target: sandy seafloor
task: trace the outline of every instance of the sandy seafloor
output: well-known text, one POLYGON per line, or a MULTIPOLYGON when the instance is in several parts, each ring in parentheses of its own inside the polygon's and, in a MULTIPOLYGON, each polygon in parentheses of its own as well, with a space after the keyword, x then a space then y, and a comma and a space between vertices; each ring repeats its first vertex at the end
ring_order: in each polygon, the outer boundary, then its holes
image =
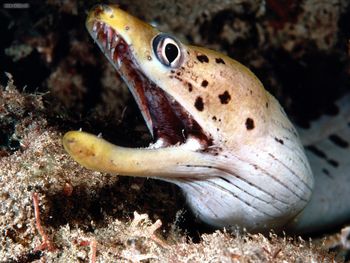
MULTIPOLYGON (((151 140, 138 109, 125 86, 90 38, 84 26, 87 11, 98 1, 79 1, 49 0, 40 2, 27 1, 18 6, 4 5, 0 7, 0 77, 0 237, 0 262, 90 262, 91 256, 90 243, 96 242, 97 262, 329 262, 349 260, 348 254, 339 241, 342 226, 311 236, 265 235, 234 232, 216 231, 202 225, 188 211, 179 189, 163 182, 137 178, 120 177, 86 170, 72 160, 64 151, 61 142, 62 135, 67 131, 79 128, 97 134, 101 132, 105 138, 117 144, 132 147, 148 145, 151 140), (36 227, 33 206, 33 193, 38 193, 41 223, 55 249, 38 249, 42 239, 36 227)), ((148 1, 117 1, 127 11, 177 36, 182 41, 208 47, 225 53, 251 68, 259 77, 270 92, 276 96, 294 122, 305 127, 323 114, 334 114, 334 102, 349 90, 350 66, 349 62, 350 8, 348 1, 287 1, 283 4, 276 0, 258 1, 207 1, 203 0, 181 1, 148 1)))

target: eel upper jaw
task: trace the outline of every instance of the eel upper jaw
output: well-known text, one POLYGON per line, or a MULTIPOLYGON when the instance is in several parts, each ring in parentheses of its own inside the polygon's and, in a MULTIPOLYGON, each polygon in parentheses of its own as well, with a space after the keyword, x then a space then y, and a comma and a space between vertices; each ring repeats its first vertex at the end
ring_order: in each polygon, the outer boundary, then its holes
POLYGON ((142 71, 134 55, 132 43, 124 38, 111 26, 99 20, 90 20, 87 24, 88 31, 105 55, 127 84, 139 107, 149 129, 156 143, 150 145, 150 148, 160 148, 186 144, 191 150, 204 151, 213 144, 211 137, 193 118, 190 113, 183 108, 177 101, 149 79, 142 71))

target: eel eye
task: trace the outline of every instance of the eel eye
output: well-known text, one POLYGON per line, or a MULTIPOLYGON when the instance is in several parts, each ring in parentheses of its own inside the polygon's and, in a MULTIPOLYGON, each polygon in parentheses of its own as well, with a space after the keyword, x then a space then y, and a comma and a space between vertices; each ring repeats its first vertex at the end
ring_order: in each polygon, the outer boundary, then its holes
POLYGON ((181 55, 181 51, 180 47, 178 43, 175 39, 168 35, 164 34, 158 34, 153 40, 153 49, 156 56, 160 62, 164 65, 172 68, 176 68, 180 65, 181 55))

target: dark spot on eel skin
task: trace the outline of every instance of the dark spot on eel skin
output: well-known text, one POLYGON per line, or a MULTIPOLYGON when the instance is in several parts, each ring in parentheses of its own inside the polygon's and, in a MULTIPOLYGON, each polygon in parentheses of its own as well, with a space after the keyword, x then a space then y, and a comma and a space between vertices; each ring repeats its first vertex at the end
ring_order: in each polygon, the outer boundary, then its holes
POLYGON ((212 120, 216 121, 218 119, 216 118, 218 117, 214 116, 213 115, 212 120))
POLYGON ((322 151, 320 150, 316 147, 311 145, 312 146, 309 146, 305 147, 317 156, 321 158, 327 159, 327 155, 322 151))
POLYGON ((203 99, 199 96, 200 97, 197 97, 194 105, 198 111, 203 111, 204 107, 203 99))
POLYGON ((180 81, 181 82, 182 82, 182 78, 181 78, 178 76, 173 76, 180 81))
POLYGON ((247 129, 247 130, 251 130, 254 129, 255 125, 254 127, 254 120, 250 118, 247 118, 245 124, 245 125, 247 129))
POLYGON ((276 137, 274 139, 279 143, 283 145, 284 143, 284 141, 283 140, 276 137))
POLYGON ((331 178, 334 178, 327 169, 323 168, 322 171, 325 175, 331 178))
POLYGON ((270 107, 269 106, 268 102, 266 102, 266 108, 270 107))
POLYGON ((327 162, 334 167, 338 167, 339 165, 340 164, 336 161, 332 159, 328 159, 327 162))
POLYGON ((218 95, 218 96, 220 100, 221 104, 228 104, 231 98, 230 93, 229 95, 228 91, 226 91, 222 94, 218 95))
POLYGON ((203 80, 201 84, 202 87, 207 87, 208 85, 208 81, 207 80, 203 80))
POLYGON ((338 168, 339 164, 336 160, 330 159, 328 157, 323 151, 312 145, 311 146, 307 146, 306 149, 307 149, 313 153, 317 156, 321 158, 326 160, 329 164, 336 168, 337 166, 338 168))
POLYGON ((346 148, 349 147, 349 143, 337 135, 335 134, 333 134, 329 136, 330 141, 336 145, 342 148, 346 148))
POLYGON ((205 55, 197 55, 197 59, 202 63, 204 62, 208 63, 209 62, 209 58, 205 55))
POLYGON ((225 64, 224 60, 221 58, 215 58, 216 63, 220 64, 221 62, 221 64, 225 64))
POLYGON ((191 83, 187 83, 189 92, 192 92, 193 88, 192 84, 191 83))

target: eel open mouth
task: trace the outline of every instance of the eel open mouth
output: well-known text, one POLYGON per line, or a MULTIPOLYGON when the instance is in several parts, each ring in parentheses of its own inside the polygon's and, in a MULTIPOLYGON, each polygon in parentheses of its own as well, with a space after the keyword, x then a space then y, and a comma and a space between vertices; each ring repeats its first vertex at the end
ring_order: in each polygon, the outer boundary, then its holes
POLYGON ((148 127, 155 141, 154 148, 183 144, 187 142, 189 138, 198 140, 201 150, 208 148, 212 143, 210 135, 206 134, 203 129, 185 109, 172 97, 145 76, 141 70, 133 54, 132 45, 128 45, 121 35, 109 25, 101 21, 95 20, 92 25, 92 27, 88 29, 91 35, 109 60, 127 84, 136 100, 148 127))

